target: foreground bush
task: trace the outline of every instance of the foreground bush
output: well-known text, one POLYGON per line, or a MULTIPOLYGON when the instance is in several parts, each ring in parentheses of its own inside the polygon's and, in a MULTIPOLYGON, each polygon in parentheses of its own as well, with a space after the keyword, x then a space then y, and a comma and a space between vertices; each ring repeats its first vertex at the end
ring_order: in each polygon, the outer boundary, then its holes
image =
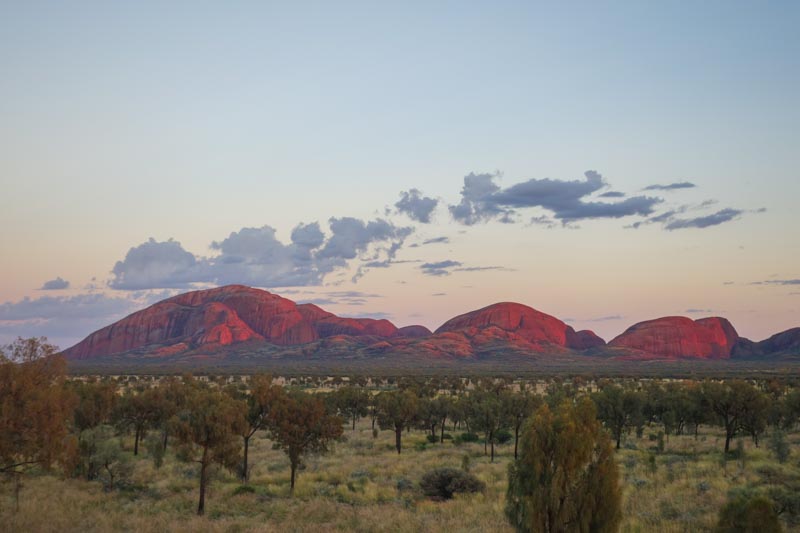
POLYGON ((744 491, 737 491, 730 495, 728 501, 720 512, 719 519, 716 529, 717 533, 779 533, 783 530, 779 522, 773 502, 764 495, 749 495, 744 491))
POLYGON ((621 520, 621 493, 618 482, 618 472, 609 438, 597 420, 594 406, 591 400, 585 399, 576 404, 566 401, 553 411, 545 404, 526 422, 520 446, 519 459, 510 464, 506 513, 512 525, 520 532, 553 532, 576 531, 607 532, 617 531, 621 520))
POLYGON ((441 500, 451 499, 455 493, 471 493, 483 491, 486 485, 473 475, 465 471, 452 468, 439 468, 424 474, 420 482, 420 486, 424 494, 432 499, 441 500))

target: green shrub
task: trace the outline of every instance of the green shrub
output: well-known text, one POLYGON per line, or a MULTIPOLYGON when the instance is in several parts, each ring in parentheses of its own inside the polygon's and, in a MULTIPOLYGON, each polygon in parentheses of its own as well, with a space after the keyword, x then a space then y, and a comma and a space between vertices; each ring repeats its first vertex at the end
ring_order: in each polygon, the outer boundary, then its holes
POLYGON ((735 491, 730 494, 727 502, 720 512, 719 519, 716 529, 717 533, 780 533, 782 529, 773 502, 765 496, 750 494, 746 491, 735 491))
POLYGON ((427 441, 430 443, 437 443, 439 440, 439 438, 435 435, 428 434, 426 437, 427 441))
POLYGON ((500 429, 495 435, 495 441, 499 444, 506 444, 510 442, 514 437, 512 433, 504 429, 500 429))
POLYGON ((475 433, 466 432, 460 434, 453 440, 457 443, 466 443, 477 442, 480 440, 480 436, 475 433))
POLYGON ((773 452, 780 463, 784 463, 788 460, 790 453, 790 447, 784 432, 778 429, 777 429, 770 434, 769 445, 769 449, 773 452))
POLYGON ((235 496, 243 494, 253 494, 257 491, 256 490, 255 488, 249 485, 241 485, 236 487, 233 491, 233 495, 235 496))
POLYGON ((424 474, 420 482, 420 486, 424 494, 430 498, 436 500, 444 500, 452 498, 455 493, 472 493, 484 490, 485 484, 472 474, 453 468, 438 468, 424 474))

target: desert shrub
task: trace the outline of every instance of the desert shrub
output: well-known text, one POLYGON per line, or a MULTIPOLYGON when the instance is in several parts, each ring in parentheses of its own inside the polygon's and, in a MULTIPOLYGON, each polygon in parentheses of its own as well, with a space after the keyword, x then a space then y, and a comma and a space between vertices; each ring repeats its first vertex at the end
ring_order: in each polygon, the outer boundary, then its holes
POLYGON ((770 499, 762 495, 753 494, 748 491, 735 491, 730 494, 727 502, 720 512, 719 519, 716 529, 717 533, 778 533, 782 530, 774 504, 770 499))
POLYGON ((165 450, 162 437, 152 432, 145 440, 145 446, 148 453, 153 460, 154 465, 156 469, 160 468, 163 464, 165 454, 165 450))
POLYGON ((253 494, 257 491, 253 486, 249 485, 239 485, 234 489, 232 494, 235 496, 245 494, 253 494))
POLYGON ((420 487, 425 495, 435 500, 444 500, 452 498, 455 493, 472 493, 484 490, 485 484, 472 474, 453 468, 438 468, 424 474, 420 482, 420 487))
POLYGON ((441 440, 453 440, 453 436, 452 435, 448 433, 444 433, 441 438, 443 439, 441 440))
POLYGON ((510 442, 515 437, 512 433, 504 429, 500 429, 495 435, 496 442, 500 444, 506 444, 510 442))
POLYGON ((466 443, 477 442, 480 440, 480 436, 475 433, 465 432, 458 435, 454 440, 457 443, 466 443))
POLYGON ((425 442, 415 442, 414 447, 415 451, 422 452, 420 451, 425 451, 427 447, 427 443, 425 442))
POLYGON ((409 491, 414 489, 414 483, 410 480, 406 478, 401 478, 397 480, 396 485, 397 490, 402 492, 405 491, 409 491))
POLYGON ((439 440, 439 438, 435 435, 428 434, 426 437, 427 441, 430 443, 437 443, 439 440))
POLYGON ((466 472, 469 472, 471 467, 471 458, 469 454, 464 454, 462 458, 461 465, 462 470, 466 472))
POLYGON ((778 429, 777 429, 770 434, 769 445, 770 450, 775 454, 776 458, 780 463, 784 463, 788 460, 790 453, 790 447, 784 432, 778 429))

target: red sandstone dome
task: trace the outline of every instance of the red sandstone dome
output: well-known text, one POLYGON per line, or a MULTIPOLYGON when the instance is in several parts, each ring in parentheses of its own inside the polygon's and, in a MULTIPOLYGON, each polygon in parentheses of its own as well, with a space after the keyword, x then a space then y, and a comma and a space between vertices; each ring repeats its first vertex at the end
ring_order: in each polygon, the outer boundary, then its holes
POLYGON ((64 352, 68 359, 82 359, 119 353, 149 346, 165 347, 182 344, 188 347, 215 345, 223 346, 246 341, 263 341, 285 346, 309 343, 321 338, 337 335, 393 337, 397 335, 397 328, 388 320, 358 319, 339 317, 310 304, 298 305, 289 300, 263 290, 237 285, 231 285, 212 289, 195 291, 179 295, 152 305, 94 333, 81 342, 64 352))
POLYGON ((684 358, 725 359, 730 358, 733 347, 739 339, 737 332, 727 319, 716 317, 693 320, 687 317, 673 316, 642 322, 628 328, 625 332, 609 342, 609 346, 637 350, 647 355, 665 358, 684 358))
POLYGON ((590 331, 575 332, 573 328, 556 318, 521 304, 508 302, 494 304, 462 315, 449 320, 436 330, 436 334, 447 332, 465 332, 478 331, 491 328, 497 328, 510 333, 532 344, 537 345, 544 343, 575 349, 585 349, 605 344, 603 340, 590 331))

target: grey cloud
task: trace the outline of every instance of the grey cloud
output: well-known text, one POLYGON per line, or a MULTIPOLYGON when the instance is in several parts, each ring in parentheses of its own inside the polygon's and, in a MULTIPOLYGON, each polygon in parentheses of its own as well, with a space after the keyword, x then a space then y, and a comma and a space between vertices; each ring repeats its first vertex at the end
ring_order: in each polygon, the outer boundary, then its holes
POLYGON ((757 285, 772 285, 787 286, 800 285, 800 279, 782 279, 778 280, 770 280, 751 283, 757 285))
POLYGON ((598 195, 599 197, 608 198, 621 198, 626 196, 626 194, 622 192, 616 191, 608 191, 598 195))
POLYGON ((424 263, 419 268, 424 274, 434 276, 445 276, 450 274, 449 268, 450 269, 461 266, 461 262, 450 260, 444 260, 444 261, 424 263))
POLYGON ((431 215, 438 204, 438 199, 423 196, 419 190, 414 188, 400 193, 401 197, 399 201, 394 204, 398 212, 404 213, 414 220, 424 223, 430 223, 431 215))
POLYGON ((142 306, 140 302, 124 298, 111 297, 98 293, 91 293, 65 297, 44 296, 36 299, 25 298, 19 301, 0 304, 0 344, 10 342, 17 337, 46 336, 52 342, 62 347, 70 346, 92 332, 120 318, 142 306))
MULTIPOLYGON (((220 241, 211 242, 210 248, 219 254, 209 258, 201 258, 183 249, 179 242, 173 240, 158 242, 152 239, 129 250, 124 260, 116 263, 109 286, 115 289, 136 290, 159 288, 188 288, 201 283, 227 284, 238 283, 266 287, 306 286, 320 285, 325 277, 337 269, 347 266, 360 254, 372 249, 375 261, 391 261, 413 228, 398 227, 382 219, 367 221, 346 217, 329 219, 331 234, 327 239, 317 222, 295 226, 291 234, 291 242, 285 243, 277 238, 275 229, 269 226, 257 228, 243 228, 220 241)), ((364 273, 360 269, 355 279, 364 273)))
POLYGON ((607 186, 602 176, 594 171, 586 171, 584 180, 566 181, 549 179, 532 179, 501 189, 494 181, 496 175, 486 174, 465 176, 461 203, 450 206, 450 212, 454 219, 464 224, 469 225, 497 218, 504 222, 512 222, 515 214, 514 209, 540 207, 552 212, 554 218, 565 224, 583 219, 604 218, 618 218, 634 215, 648 215, 652 213, 655 205, 663 201, 659 198, 643 196, 632 197, 619 202, 585 202, 583 198, 607 186))
POLYGON ((644 190, 649 191, 669 191, 683 189, 694 188, 697 186, 693 183, 686 181, 681 182, 677 182, 668 184, 655 184, 645 187, 644 190))
POLYGON ((450 242, 448 237, 444 236, 440 236, 442 237, 438 237, 425 240, 421 243, 424 245, 435 244, 445 244, 450 242))
POLYGON ((198 280, 196 274, 198 262, 194 255, 183 249, 180 243, 172 239, 162 242, 157 242, 151 237, 147 242, 132 248, 128 251, 124 260, 117 262, 112 270, 113 279, 109 282, 109 286, 114 289, 127 290, 137 290, 153 288, 188 288, 192 282, 207 280, 198 280))
POLYGON ((734 220, 740 217, 744 211, 730 208, 726 208, 712 214, 688 219, 674 219, 665 225, 664 228, 670 231, 678 229, 695 228, 704 228, 721 224, 734 220))
POLYGON ((40 289, 41 290, 63 290, 69 288, 70 284, 69 281, 65 280, 60 277, 56 277, 55 279, 49 280, 44 283, 40 289))
POLYGON ((711 309, 704 309, 690 308, 685 310, 685 313, 690 314, 705 314, 712 313, 715 311, 711 309))
POLYGON ((514 270, 506 267, 498 266, 474 266, 472 267, 461 267, 453 269, 456 271, 469 272, 473 272, 495 270, 510 271, 514 270))

